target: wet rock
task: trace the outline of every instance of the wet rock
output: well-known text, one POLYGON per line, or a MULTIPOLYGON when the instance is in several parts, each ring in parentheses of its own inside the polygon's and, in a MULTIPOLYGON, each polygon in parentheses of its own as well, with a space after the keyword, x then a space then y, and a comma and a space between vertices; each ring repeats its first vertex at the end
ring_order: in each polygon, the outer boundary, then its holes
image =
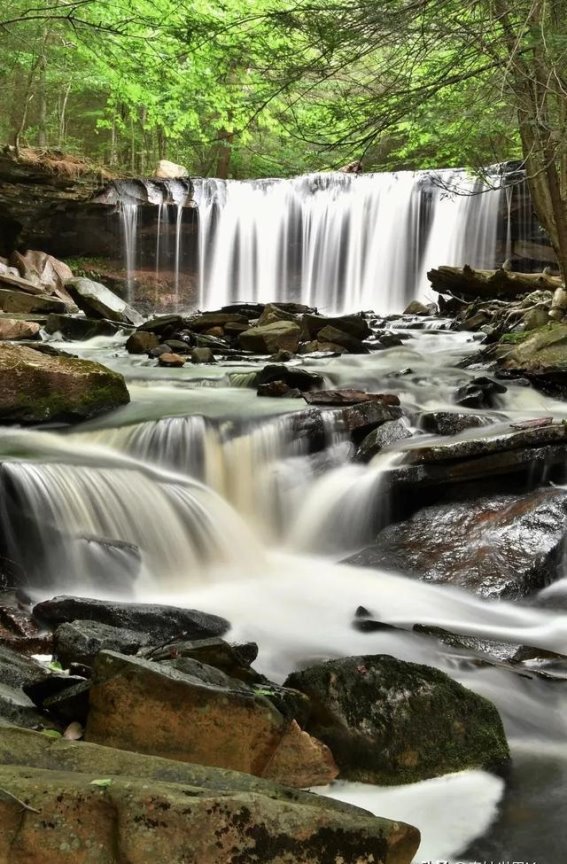
POLYGON ((224 327, 224 333, 227 338, 233 338, 239 336, 243 332, 249 329, 249 325, 248 321, 244 324, 233 321, 229 321, 224 327))
POLYGON ((93 417, 129 402, 129 396, 123 376, 93 361, 43 355, 26 346, 0 345, 0 422, 38 423, 51 420, 72 421, 93 417))
POLYGON ((292 674, 285 683, 306 693, 312 702, 312 713, 306 729, 330 747, 344 778, 368 783, 389 784, 409 783, 467 768, 501 770, 509 761, 509 753, 501 721, 496 708, 488 701, 463 687, 438 670, 425 666, 401 661, 385 655, 353 657, 332 661, 292 674))
POLYGON ((39 338, 40 326, 37 322, 6 318, 0 318, 0 341, 9 340, 33 340, 39 338))
POLYGON ((288 387, 297 389, 304 392, 313 390, 322 386, 323 382, 322 376, 298 367, 289 367, 279 364, 267 365, 255 375, 252 386, 259 387, 276 381, 285 383, 288 387))
POLYGON ((422 414, 420 418, 420 424, 422 429, 426 432, 438 435, 455 435, 468 429, 475 428, 480 428, 490 425, 495 421, 489 415, 479 415, 464 413, 441 411, 434 411, 422 414))
POLYGON ((129 354, 147 354, 153 349, 158 347, 159 343, 159 340, 155 332, 139 330, 129 336, 125 346, 129 354))
POLYGON ((62 624, 56 628, 54 635, 54 654, 63 667, 67 668, 73 663, 79 663, 91 667, 94 663, 96 657, 101 650, 113 650, 126 655, 136 654, 139 649, 151 643, 150 637, 140 630, 135 630, 122 627, 117 627, 95 621, 82 620, 62 624))
POLYGON ((161 344, 154 348, 149 351, 149 356, 156 358, 158 358, 164 354, 171 354, 171 348, 166 344, 161 344))
POLYGON ((171 352, 182 355, 187 355, 191 353, 192 347, 194 340, 192 334, 188 334, 182 338, 168 338, 164 344, 169 347, 171 352))
POLYGON ((283 381, 279 380, 259 385, 257 389, 257 394, 259 397, 282 398, 301 398, 302 394, 298 388, 293 388, 283 381))
POLYGON ((350 353, 359 354, 369 353, 369 349, 363 344, 361 340, 349 333, 330 325, 326 325, 317 334, 318 345, 329 344, 343 348, 350 353))
POLYGON ((386 447, 390 447, 397 442, 411 437, 412 433, 402 419, 387 421, 371 432, 364 438, 356 452, 354 459, 358 462, 368 462, 378 453, 386 447))
POLYGON ((386 348, 398 347, 403 345, 403 341, 401 337, 397 335, 390 333, 382 333, 379 337, 379 342, 382 347, 386 348))
POLYGON ((297 788, 306 788, 314 786, 325 786, 338 777, 339 771, 329 748, 320 741, 301 730, 296 721, 292 720, 281 742, 263 774, 264 777, 297 788))
POLYGON ((541 489, 526 495, 493 495, 463 502, 442 503, 421 509, 410 519, 387 527, 381 531, 373 545, 349 558, 349 563, 402 571, 406 575, 435 583, 446 583, 468 589, 484 597, 495 598, 521 598, 546 586, 560 576, 567 523, 567 495, 563 490, 541 489))
POLYGON ((180 355, 175 353, 171 353, 171 348, 168 353, 161 353, 158 358, 158 365, 162 367, 173 368, 180 368, 186 363, 186 357, 180 355))
POLYGON ((498 406, 498 396, 506 392, 507 387, 492 379, 484 376, 479 376, 458 389, 455 398, 456 404, 472 408, 493 408, 498 406))
POLYGON ((234 312, 228 312, 221 310, 202 313, 197 316, 188 319, 188 325, 191 330, 197 332, 203 332, 216 327, 223 329, 228 323, 249 327, 248 318, 244 315, 234 312))
MULTIPOLYGON (((240 645, 232 645, 217 636, 206 639, 173 641, 166 645, 153 648, 141 652, 143 656, 156 661, 181 657, 189 657, 202 663, 219 669, 228 675, 243 680, 250 680, 250 666, 258 656, 258 645, 254 643, 247 643, 240 645)), ((257 673, 253 673, 255 680, 260 678, 257 673)), ((123 653, 135 653, 119 649, 123 653)))
POLYGON ((170 315, 158 316, 143 323, 138 327, 137 332, 152 332, 163 338, 166 338, 179 330, 183 326, 184 320, 181 315, 170 315))
POLYGON ((103 285, 83 277, 78 277, 66 281, 65 288, 79 307, 89 316, 106 319, 118 322, 137 326, 143 323, 143 317, 133 308, 103 285))
POLYGON ((288 311, 276 304, 266 304, 264 309, 258 320, 258 326, 263 326, 278 321, 290 321, 297 322, 297 314, 293 312, 288 311))
POLYGON ((362 437, 374 428, 388 421, 400 418, 402 413, 401 408, 395 404, 391 404, 389 398, 387 401, 381 400, 373 400, 342 409, 341 416, 341 423, 344 429, 351 434, 362 437))
POLYGON ((30 698, 24 692, 23 687, 44 682, 49 676, 49 672, 35 660, 23 656, 4 645, 0 645, 0 727, 4 722, 28 728, 41 728, 45 726, 53 726, 43 714, 37 710, 30 698))
MULTIPOLYGON (((348 315, 329 317, 312 314, 304 314, 302 320, 302 340, 307 341, 315 339, 323 328, 328 327, 334 328, 344 334, 348 334, 361 341, 371 335, 371 330, 365 317, 361 314, 348 315)), ((334 339, 324 340, 325 341, 337 341, 334 339)))
POLYGON ((367 402, 377 401, 386 405, 399 405, 399 398, 391 394, 384 394, 368 393, 365 391, 350 389, 341 389, 339 390, 321 390, 314 392, 307 393, 304 397, 309 404, 324 406, 347 406, 356 405, 367 402))
MULTIPOLYGON (((52 635, 43 633, 31 616, 31 602, 21 589, 1 591, 0 596, 0 644, 5 646, 22 655, 29 656, 36 654, 52 654, 52 635)), ((0 576, 0 582, 7 584, 17 585, 21 577, 20 567, 13 568, 13 572, 9 572, 5 566, 0 576)))
POLYGON ((190 358, 192 363, 196 364, 207 363, 214 363, 215 359, 213 351, 208 347, 195 347, 191 352, 190 358))
POLYGON ((321 411, 317 408, 313 408, 305 411, 300 411, 293 413, 290 419, 292 426, 292 431, 294 438, 305 443, 306 449, 308 453, 316 453, 324 449, 327 445, 327 429, 321 411))
POLYGON ((296 353, 299 345, 300 326, 292 321, 278 321, 259 327, 253 327, 241 333, 238 337, 238 344, 244 350, 262 354, 272 354, 280 350, 285 350, 296 353))
POLYGON ((242 302, 238 302, 221 307, 220 312, 225 313, 236 313, 243 316, 248 320, 257 320, 261 315, 266 305, 262 303, 247 302, 243 301, 242 302))
MULTIPOLYGON (((269 769, 280 746, 290 747, 288 722, 264 695, 218 670, 187 657, 157 663, 104 651, 97 656, 90 694, 90 706, 85 739, 124 749, 241 771, 261 776, 269 769)), ((307 740, 293 735, 298 758, 302 757, 302 748, 314 749, 307 740)), ((320 760, 329 768, 327 751, 320 751, 320 760)), ((280 776, 279 781, 291 782, 293 778, 280 776)), ((318 777, 324 768, 320 764, 318 777)))
POLYGON ((292 352, 282 350, 277 352, 269 358, 270 363, 278 364, 285 363, 291 361, 294 357, 292 352))
POLYGON ((112 336, 119 332, 121 325, 115 322, 103 319, 96 319, 51 313, 48 317, 45 326, 46 332, 50 334, 61 333, 62 337, 70 341, 81 341, 93 338, 99 336, 112 336))
POLYGON ((140 631, 150 639, 163 643, 176 638, 197 639, 223 635, 229 628, 229 622, 218 616, 194 610, 162 605, 127 603, 121 603, 69 596, 61 596, 38 604, 34 608, 34 616, 40 621, 53 628, 61 624, 77 621, 95 621, 115 627, 140 631))
POLYGON ((60 724, 64 727, 71 723, 78 722, 83 726, 86 724, 90 706, 90 696, 91 682, 87 680, 82 680, 70 687, 48 697, 43 700, 42 708, 60 724))
POLYGON ((247 864, 255 858, 263 864, 280 864, 292 860, 298 864, 337 864, 338 860, 370 864, 385 860, 390 864, 410 864, 419 845, 419 832, 410 826, 373 816, 357 808, 327 798, 281 787, 272 782, 243 774, 121 751, 84 742, 55 741, 33 732, 0 728, 0 787, 10 789, 17 800, 4 795, 0 803, 0 817, 3 827, 0 849, 6 864, 16 864, 24 851, 30 864, 77 864, 76 839, 84 864, 114 864, 117 845, 131 864, 147 864, 150 845, 154 864, 186 864, 190 861, 211 864, 247 864), (20 800, 43 812, 41 818, 50 828, 41 830, 33 818, 22 820, 20 800), (103 778, 111 780, 105 788, 92 783, 103 778), (18 831, 17 847, 12 841, 18 831))
POLYGON ((23 685, 23 691, 33 702, 38 707, 43 707, 44 703, 51 698, 60 694, 74 687, 78 684, 84 683, 84 679, 77 676, 67 675, 51 674, 46 677, 35 682, 23 685))

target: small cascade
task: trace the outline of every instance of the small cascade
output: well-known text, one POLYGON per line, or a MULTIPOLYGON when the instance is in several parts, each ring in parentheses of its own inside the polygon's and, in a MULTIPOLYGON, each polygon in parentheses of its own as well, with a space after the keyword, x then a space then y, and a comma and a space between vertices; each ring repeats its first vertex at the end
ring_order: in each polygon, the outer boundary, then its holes
POLYGON ((127 273, 127 299, 130 304, 134 298, 134 279, 133 274, 136 268, 137 233, 138 217, 138 204, 131 201, 122 201, 120 208, 126 271, 127 273))
MULTIPOLYGON (((180 472, 168 473, 103 447, 86 445, 83 438, 79 443, 48 433, 20 433, 25 439, 26 453, 44 461, 15 461, 11 451, 19 449, 14 435, 0 435, 0 449, 4 455, 0 471, 0 512, 5 556, 21 567, 31 580, 45 587, 51 585, 92 586, 89 540, 112 547, 113 543, 130 545, 141 554, 144 571, 151 578, 178 588, 201 579, 204 563, 231 561, 235 558, 252 564, 263 556, 252 534, 230 506, 210 489, 180 472)), ((124 590, 125 586, 98 584, 98 588, 124 590)))

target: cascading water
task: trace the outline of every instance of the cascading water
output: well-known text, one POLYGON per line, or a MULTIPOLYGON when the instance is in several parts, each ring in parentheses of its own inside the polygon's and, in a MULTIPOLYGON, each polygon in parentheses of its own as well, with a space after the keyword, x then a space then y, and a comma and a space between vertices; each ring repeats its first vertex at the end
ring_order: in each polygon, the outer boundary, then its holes
POLYGON ((413 172, 355 175, 340 173, 314 174, 286 180, 235 181, 195 180, 196 201, 199 211, 199 306, 213 308, 238 300, 275 301, 301 301, 328 313, 379 308, 381 312, 400 311, 412 298, 427 296, 426 269, 442 264, 482 267, 495 266, 496 229, 501 193, 462 171, 413 172))

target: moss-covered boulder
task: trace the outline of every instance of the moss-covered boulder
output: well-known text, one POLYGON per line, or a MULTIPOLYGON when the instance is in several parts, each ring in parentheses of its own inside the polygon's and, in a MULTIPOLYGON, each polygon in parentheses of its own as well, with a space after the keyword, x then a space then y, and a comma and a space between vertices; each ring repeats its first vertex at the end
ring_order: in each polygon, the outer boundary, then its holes
POLYGON ((93 361, 44 354, 26 346, 0 344, 0 423, 34 424, 53 420, 71 422, 90 418, 129 402, 129 396, 123 376, 93 361))
POLYGON ((503 341, 498 347, 498 364, 500 369, 512 375, 526 377, 537 387, 549 393, 567 395, 567 324, 552 322, 530 332, 523 338, 510 345, 509 341, 503 341))
POLYGON ((419 831, 410 825, 375 817, 357 808, 235 772, 186 764, 88 744, 53 739, 37 733, 0 727, 0 860, 5 864, 118 864, 228 864, 336 864, 340 862, 410 864, 419 845, 419 831))
POLYGON ((344 779, 388 785, 413 782, 468 768, 501 770, 510 757, 500 717, 495 707, 487 700, 468 690, 438 670, 422 665, 404 662, 385 655, 353 657, 330 661, 290 675, 284 685, 307 693, 313 706, 306 729, 330 747, 344 779))

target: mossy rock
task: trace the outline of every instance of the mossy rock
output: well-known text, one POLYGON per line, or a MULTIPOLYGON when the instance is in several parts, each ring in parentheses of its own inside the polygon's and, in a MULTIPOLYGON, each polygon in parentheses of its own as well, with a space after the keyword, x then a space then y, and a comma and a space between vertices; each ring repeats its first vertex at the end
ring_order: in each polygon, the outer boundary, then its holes
POLYGON ((501 341, 498 353, 498 363, 501 370, 514 377, 520 376, 528 378, 535 387, 554 395, 567 395, 567 325, 559 322, 550 323, 521 335, 526 336, 508 348, 509 342, 501 341))
POLYGON ((129 395, 123 376, 94 361, 66 357, 46 355, 30 347, 14 345, 0 345, 0 422, 7 423, 35 424, 50 421, 72 422, 91 418, 129 402, 129 395))
POLYGON ((437 669, 401 661, 386 655, 352 657, 328 662, 290 675, 284 685, 304 692, 311 699, 312 711, 306 729, 329 746, 344 779, 386 785, 415 782, 447 773, 473 768, 501 771, 509 760, 509 752, 500 716, 492 703, 462 686, 437 669))

